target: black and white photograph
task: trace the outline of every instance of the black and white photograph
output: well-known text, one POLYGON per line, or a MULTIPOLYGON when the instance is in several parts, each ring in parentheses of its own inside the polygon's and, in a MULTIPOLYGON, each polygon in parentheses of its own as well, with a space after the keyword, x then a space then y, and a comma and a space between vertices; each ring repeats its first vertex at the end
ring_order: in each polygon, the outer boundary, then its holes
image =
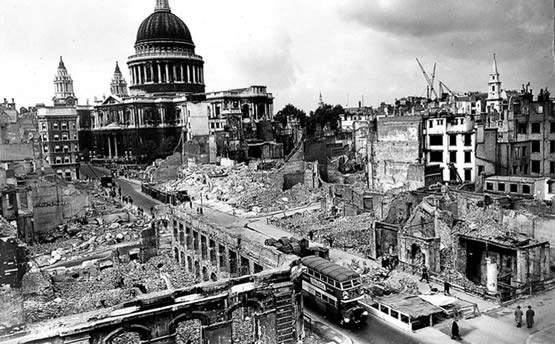
POLYGON ((0 0, 0 344, 555 344, 555 95, 555 0, 0 0))

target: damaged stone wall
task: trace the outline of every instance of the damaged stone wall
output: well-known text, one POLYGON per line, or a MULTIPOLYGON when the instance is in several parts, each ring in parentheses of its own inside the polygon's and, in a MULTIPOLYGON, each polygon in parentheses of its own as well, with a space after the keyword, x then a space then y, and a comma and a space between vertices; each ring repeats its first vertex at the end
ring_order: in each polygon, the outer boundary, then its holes
POLYGON ((422 160, 422 147, 421 120, 420 116, 388 117, 378 121, 377 135, 369 143, 368 155, 369 185, 372 190, 384 192, 394 188, 403 187, 409 190, 413 190, 425 186, 425 166, 422 160))
POLYGON ((82 212, 89 204, 89 198, 87 193, 79 191, 72 185, 64 183, 58 180, 54 181, 41 180, 37 181, 30 185, 33 199, 33 226, 25 229, 31 233, 25 233, 25 238, 30 238, 31 241, 39 240, 48 236, 50 231, 56 229, 58 225, 65 223, 68 220, 82 212))
MULTIPOLYGON (((62 318, 57 324, 57 331, 33 333, 33 340, 43 342, 94 344, 99 343, 115 343, 122 334, 136 332, 142 340, 154 342, 175 340, 180 324, 193 320, 200 320, 198 339, 207 343, 227 343, 250 344, 254 342, 260 342, 280 344, 293 344, 302 338, 304 332, 302 303, 300 297, 299 279, 292 277, 292 268, 284 267, 254 275, 212 283, 205 283, 184 288, 143 295, 127 303, 123 315, 116 315, 111 312, 119 309, 112 308, 102 312, 89 313, 88 318, 95 321, 84 321, 78 318, 62 318), (243 321, 238 321, 237 315, 241 316, 243 321)), ((20 336, 16 339, 24 343, 30 341, 29 337, 20 336)))

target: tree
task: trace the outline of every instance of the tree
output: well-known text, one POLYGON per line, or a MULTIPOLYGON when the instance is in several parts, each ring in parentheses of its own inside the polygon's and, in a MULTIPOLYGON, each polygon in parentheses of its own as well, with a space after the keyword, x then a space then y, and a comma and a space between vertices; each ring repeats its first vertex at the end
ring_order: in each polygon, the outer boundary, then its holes
POLYGON ((303 129, 306 125, 307 116, 305 112, 297 108, 291 104, 288 104, 274 116, 274 120, 281 122, 284 127, 287 125, 288 118, 294 119, 298 120, 303 129))
POLYGON ((307 130, 309 135, 313 135, 315 132, 318 125, 322 127, 329 123, 329 127, 333 130, 337 130, 339 126, 340 115, 344 113, 343 106, 339 105, 332 106, 328 104, 324 104, 311 113, 308 121, 307 130))

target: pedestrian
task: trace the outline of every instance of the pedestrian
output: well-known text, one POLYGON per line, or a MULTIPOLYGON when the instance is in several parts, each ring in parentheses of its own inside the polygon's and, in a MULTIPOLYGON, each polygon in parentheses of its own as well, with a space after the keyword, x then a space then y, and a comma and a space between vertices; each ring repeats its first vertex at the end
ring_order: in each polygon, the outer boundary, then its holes
POLYGON ((390 265, 389 258, 386 256, 385 255, 382 259, 382 268, 387 269, 389 268, 389 263, 390 265))
POLYGON ((461 340, 462 339, 460 336, 459 327, 457 322, 457 318, 455 318, 452 325, 452 331, 451 329, 452 334, 451 337, 453 339, 461 340))
POLYGON ((444 295, 450 295, 450 283, 446 280, 444 280, 444 295))
POLYGON ((429 277, 428 270, 425 264, 423 264, 422 267, 422 273, 420 281, 426 280, 426 283, 430 284, 429 279, 429 277))
POLYGON ((122 191, 121 187, 118 187, 118 196, 121 197, 122 195, 122 191))
POLYGON ((531 329, 534 323, 534 318, 535 312, 533 311, 531 306, 529 304, 528 309, 526 312, 526 319, 527 327, 531 329))
POLYGON ((313 241, 314 233, 312 230, 309 230, 308 234, 310 242, 311 241, 313 241))
POLYGON ((520 306, 517 306, 517 308, 514 313, 515 317, 516 327, 521 327, 522 325, 523 315, 523 311, 522 311, 520 306))

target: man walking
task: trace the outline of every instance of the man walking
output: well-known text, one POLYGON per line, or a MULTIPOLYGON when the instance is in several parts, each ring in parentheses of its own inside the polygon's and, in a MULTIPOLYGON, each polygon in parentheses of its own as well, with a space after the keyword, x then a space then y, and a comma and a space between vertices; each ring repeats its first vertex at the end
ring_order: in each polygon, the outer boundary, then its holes
POLYGON ((428 270, 425 264, 423 264, 422 267, 422 275, 420 281, 426 280, 426 283, 429 284, 429 277, 428 270))
POLYGON ((523 326, 522 325, 523 315, 523 311, 522 311, 520 306, 517 306, 517 308, 514 313, 515 317, 516 326, 519 327, 523 326))
POLYGON ((450 283, 446 280, 444 280, 444 295, 449 295, 450 297, 450 283))
POLYGON ((534 323, 534 318, 535 312, 533 311, 531 306, 529 304, 528 309, 526 312, 526 319, 527 327, 531 329, 534 323))
POLYGON ((457 318, 455 318, 452 325, 452 334, 451 338, 454 339, 460 340, 462 339, 460 336, 459 327, 457 322, 457 318))

